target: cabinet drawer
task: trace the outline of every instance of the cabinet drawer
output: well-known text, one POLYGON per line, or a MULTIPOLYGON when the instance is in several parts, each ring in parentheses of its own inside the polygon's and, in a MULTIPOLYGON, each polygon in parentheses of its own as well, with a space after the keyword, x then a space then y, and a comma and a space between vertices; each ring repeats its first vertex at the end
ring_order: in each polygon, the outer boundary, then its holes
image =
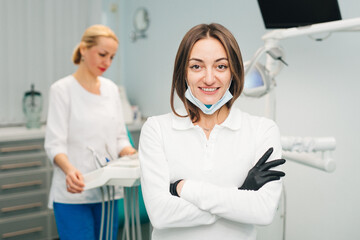
POLYGON ((39 153, 19 154, 7 156, 4 156, 0 157, 0 174, 3 173, 7 173, 15 171, 24 170, 28 169, 31 170, 37 169, 41 168, 46 167, 47 161, 46 163, 47 159, 45 152, 41 152, 39 153))
POLYGON ((47 183, 46 172, 44 171, 35 171, 31 173, 21 172, 24 174, 16 173, 18 174, 13 174, 9 176, 9 174, 5 174, 2 176, 0 176, 0 195, 7 194, 23 192, 45 189, 46 189, 47 183))
POLYGON ((0 218, 2 218, 31 213, 38 212, 43 210, 47 210, 47 203, 48 199, 47 194, 44 190, 43 192, 38 192, 34 194, 20 194, 16 196, 8 197, 4 198, 0 200, 0 218))
POLYGON ((17 218, 11 221, 4 222, 0 224, 0 240, 24 240, 35 239, 39 240, 42 239, 46 239, 47 231, 47 222, 48 216, 42 215, 37 216, 35 215, 31 217, 17 218))
POLYGON ((5 156, 10 154, 19 153, 25 153, 43 151, 44 141, 44 139, 32 139, 32 140, 12 141, 4 142, 0 142, 0 156, 5 156))

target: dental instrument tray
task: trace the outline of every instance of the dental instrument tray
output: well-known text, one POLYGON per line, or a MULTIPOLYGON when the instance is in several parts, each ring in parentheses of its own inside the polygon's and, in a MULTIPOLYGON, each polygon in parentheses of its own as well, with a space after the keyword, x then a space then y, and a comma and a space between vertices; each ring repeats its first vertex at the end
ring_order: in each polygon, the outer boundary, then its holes
POLYGON ((111 161, 105 166, 94 171, 84 174, 85 190, 103 186, 108 185, 128 187, 136 186, 140 184, 140 170, 139 161, 137 156, 125 156, 112 161, 111 161))

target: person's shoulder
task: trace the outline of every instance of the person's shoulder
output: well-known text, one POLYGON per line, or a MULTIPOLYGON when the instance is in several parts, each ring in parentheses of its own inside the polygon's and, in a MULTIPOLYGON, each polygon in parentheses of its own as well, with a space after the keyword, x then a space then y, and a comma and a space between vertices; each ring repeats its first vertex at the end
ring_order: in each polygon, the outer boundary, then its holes
POLYGON ((62 78, 54 82, 50 87, 51 91, 65 91, 72 87, 72 86, 74 83, 74 81, 76 81, 72 75, 68 75, 68 76, 62 78))
POLYGON ((101 82, 101 84, 102 84, 107 87, 117 89, 118 87, 113 81, 107 78, 100 76, 98 77, 101 82))
POLYGON ((104 93, 109 94, 113 96, 114 96, 118 97, 120 93, 119 90, 119 86, 111 80, 107 78, 100 76, 98 77, 101 83, 101 88, 104 93))
POLYGON ((172 118, 173 113, 164 113, 166 114, 157 115, 149 117, 147 119, 145 123, 146 124, 159 124, 160 126, 164 126, 164 124, 170 123, 172 118))
POLYGON ((172 113, 165 113, 167 114, 155 115, 147 118, 142 128, 143 130, 148 129, 155 129, 156 132, 160 131, 167 130, 171 129, 172 123, 172 113))

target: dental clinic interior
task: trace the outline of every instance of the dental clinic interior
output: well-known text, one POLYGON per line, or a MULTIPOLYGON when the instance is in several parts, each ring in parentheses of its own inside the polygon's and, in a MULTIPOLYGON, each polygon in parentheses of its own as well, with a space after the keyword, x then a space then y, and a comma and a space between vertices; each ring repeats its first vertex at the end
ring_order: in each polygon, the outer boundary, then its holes
MULTIPOLYGON (((287 160, 284 166, 283 190, 276 215, 272 223, 266 226, 257 226, 257 240, 319 240, 360 239, 360 153, 360 74, 360 2, 356 0, 317 0, 295 1, 291 4, 284 0, 260 0, 256 1, 234 0, 217 1, 213 0, 38 0, 0 0, 0 69, 1 75, 0 86, 0 239, 8 240, 23 239, 59 239, 53 211, 48 206, 53 167, 44 149, 44 141, 47 124, 50 86, 59 79, 76 71, 76 65, 71 62, 73 50, 79 42, 85 29, 94 24, 103 24, 112 29, 119 39, 118 49, 110 68, 102 75, 118 85, 126 128, 134 148, 138 149, 142 126, 148 117, 171 112, 170 96, 176 52, 185 33, 192 27, 201 23, 219 23, 229 29, 236 39, 241 50, 245 72, 245 88, 233 106, 251 114, 272 119, 278 125, 281 135, 282 157, 287 160)), ((103 218, 103 222, 110 221, 117 214, 120 222, 117 239, 150 239, 153 228, 148 216, 142 195, 139 164, 134 163, 117 167, 99 169, 92 174, 88 174, 85 188, 108 188, 114 185, 123 187, 124 197, 120 202, 120 209, 103 218)), ((102 204, 111 209, 111 200, 102 204)), ((175 105, 182 105, 181 100, 175 99, 175 105)))

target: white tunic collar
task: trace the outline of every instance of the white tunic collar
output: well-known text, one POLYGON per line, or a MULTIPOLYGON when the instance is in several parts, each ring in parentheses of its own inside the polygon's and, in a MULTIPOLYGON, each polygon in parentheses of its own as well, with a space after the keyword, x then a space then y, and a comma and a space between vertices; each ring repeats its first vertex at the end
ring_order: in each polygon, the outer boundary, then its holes
MULTIPOLYGON (((223 127, 225 127, 231 130, 235 131, 240 129, 241 125, 242 116, 242 112, 238 109, 234 107, 232 107, 228 116, 225 121, 221 124, 218 126, 223 127)), ((185 130, 190 129, 195 127, 195 126, 191 121, 189 117, 179 117, 172 113, 172 128, 178 130, 185 130)), ((176 109, 176 111, 179 115, 183 116, 187 115, 185 108, 180 108, 182 109, 176 109)))

